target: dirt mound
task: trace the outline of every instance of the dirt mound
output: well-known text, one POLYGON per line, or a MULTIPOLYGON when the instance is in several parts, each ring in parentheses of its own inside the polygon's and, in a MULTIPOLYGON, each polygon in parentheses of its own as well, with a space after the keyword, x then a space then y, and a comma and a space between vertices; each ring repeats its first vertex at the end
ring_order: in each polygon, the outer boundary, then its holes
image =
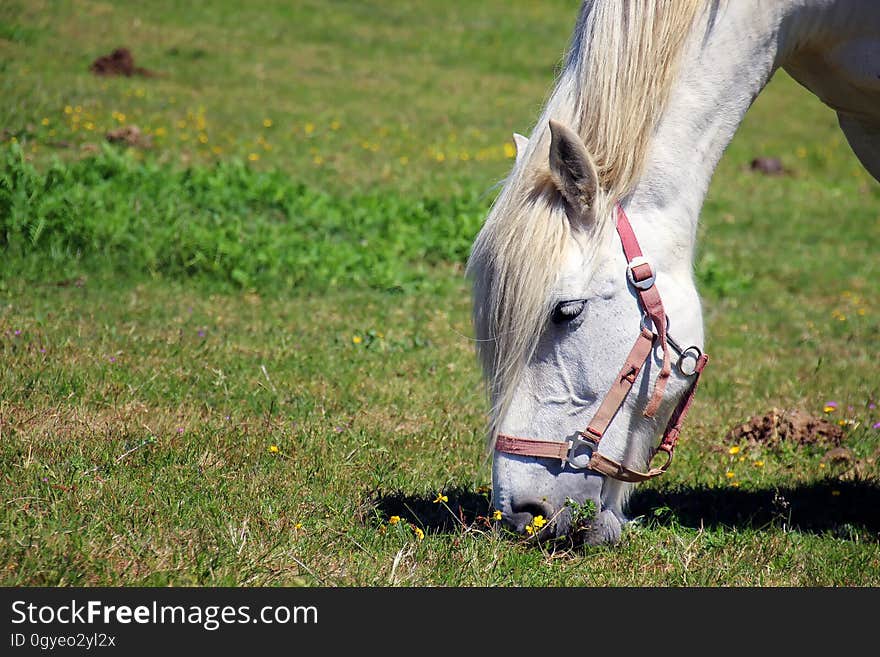
POLYGON ((129 76, 138 75, 152 77, 155 73, 147 69, 135 65, 134 57, 129 49, 125 48, 118 48, 108 55, 101 56, 94 60, 90 66, 90 71, 97 75, 104 76, 129 76))
POLYGON ((769 175, 782 175, 786 173, 786 171, 780 159, 773 157, 755 157, 750 163, 750 169, 753 171, 757 171, 769 175))
POLYGON ((752 417, 745 423, 731 429, 727 436, 727 441, 752 445, 774 446, 782 442, 800 445, 821 445, 838 447, 846 435, 840 427, 824 418, 811 415, 801 410, 781 410, 774 408, 765 415, 752 417))
POLYGON ((151 136, 143 134, 139 128, 135 125, 128 125, 107 132, 105 136, 109 142, 127 145, 142 148, 150 148, 152 144, 151 136))

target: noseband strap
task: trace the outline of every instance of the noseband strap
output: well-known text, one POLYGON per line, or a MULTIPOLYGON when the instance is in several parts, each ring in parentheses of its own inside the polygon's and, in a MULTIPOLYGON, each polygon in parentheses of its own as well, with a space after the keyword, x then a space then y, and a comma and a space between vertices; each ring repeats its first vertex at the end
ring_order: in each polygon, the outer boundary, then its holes
POLYGON ((656 273, 643 255, 631 225, 622 208, 617 205, 617 229, 628 264, 628 278, 637 293, 645 318, 649 320, 655 331, 649 330, 644 320, 638 337, 617 377, 587 427, 578 436, 564 442, 515 437, 498 433, 495 444, 495 451, 516 455, 559 459, 564 463, 570 463, 576 448, 583 446, 593 447, 586 469, 626 482, 635 483, 647 480, 663 474, 670 465, 683 422, 693 400, 699 378, 709 358, 695 346, 682 350, 667 333, 668 321, 658 290, 654 284, 656 273), (671 369, 670 345, 679 353, 679 367, 688 353, 695 361, 693 372, 686 375, 693 377, 691 385, 670 416, 661 442, 652 455, 651 462, 660 450, 668 455, 664 464, 644 472, 632 469, 600 453, 598 449, 601 439, 624 402, 644 365, 650 358, 655 344, 659 344, 663 353, 663 363, 643 415, 649 418, 653 417, 661 404, 671 369))

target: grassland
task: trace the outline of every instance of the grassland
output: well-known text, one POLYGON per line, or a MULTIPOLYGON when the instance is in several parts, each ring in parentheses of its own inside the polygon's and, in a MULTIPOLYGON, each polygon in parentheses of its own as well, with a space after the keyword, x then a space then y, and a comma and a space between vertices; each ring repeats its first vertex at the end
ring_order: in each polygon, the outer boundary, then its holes
POLYGON ((3 261, 0 279, 0 583, 7 585, 237 585, 860 586, 880 584, 880 489, 877 484, 880 317, 876 297, 880 187, 858 166, 830 111, 782 74, 755 103, 717 171, 701 219, 697 268, 712 358, 673 468, 662 480, 642 486, 633 503, 634 522, 617 548, 574 548, 513 538, 490 521, 489 478, 482 437, 486 408, 472 346, 464 258, 498 181, 511 164, 510 132, 527 132, 549 88, 576 14, 576 2, 458 4, 427 1, 390 3, 320 2, 189 5, 158 1, 129 6, 95 2, 9 2, 0 7, 0 128, 4 144, 0 191, 3 261), (846 459, 830 459, 826 445, 731 448, 727 430, 773 408, 798 408, 820 416, 829 400, 838 404, 826 417, 844 424, 846 459), (123 45, 156 77, 102 78, 88 72, 92 59, 123 45), (105 144, 106 131, 135 123, 151 141, 150 149, 105 144), (747 167, 753 156, 779 157, 788 173, 765 177, 747 167))

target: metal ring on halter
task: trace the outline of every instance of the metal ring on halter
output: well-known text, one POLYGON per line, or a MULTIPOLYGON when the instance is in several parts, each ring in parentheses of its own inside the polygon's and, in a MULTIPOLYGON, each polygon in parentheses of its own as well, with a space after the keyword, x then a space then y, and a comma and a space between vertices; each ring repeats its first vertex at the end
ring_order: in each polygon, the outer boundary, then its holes
POLYGON ((640 290, 646 290, 650 288, 654 285, 656 278, 656 274, 649 260, 643 256, 637 256, 627 263, 627 276, 630 283, 636 288, 640 290), (653 275, 641 281, 636 281, 633 272, 634 268, 643 265, 648 265, 653 275))
POLYGON ((679 352, 680 354, 677 363, 677 367, 681 374, 688 377, 693 376, 696 372, 697 364, 704 354, 701 349, 695 345, 692 345, 679 352), (693 367, 688 371, 685 370, 683 364, 688 358, 693 358, 693 367), (692 352, 694 353, 689 356, 692 352))
POLYGON ((662 445, 656 449, 651 459, 651 462, 660 451, 665 452, 667 456, 666 462, 658 469, 661 471, 666 471, 671 464, 673 460, 674 453, 672 448, 667 448, 662 445))
POLYGON ((586 447, 590 448, 590 456, 597 447, 596 440, 585 439, 582 434, 577 436, 567 439, 568 447, 567 454, 562 458, 563 465, 567 464, 574 469, 586 469, 589 465, 577 465, 574 461, 578 456, 574 455, 575 450, 579 447, 586 447))
MULTIPOLYGON (((667 314, 666 320, 667 328, 666 341, 679 356, 676 364, 677 368, 682 375, 688 377, 693 376, 696 372, 696 365, 703 354, 702 350, 694 344, 684 349, 671 336, 668 331, 670 324, 670 320, 667 314), (683 363, 693 357, 694 367, 688 371, 684 368, 683 363)), ((650 330, 649 325, 650 319, 646 313, 642 313, 641 325, 645 330, 650 330)))

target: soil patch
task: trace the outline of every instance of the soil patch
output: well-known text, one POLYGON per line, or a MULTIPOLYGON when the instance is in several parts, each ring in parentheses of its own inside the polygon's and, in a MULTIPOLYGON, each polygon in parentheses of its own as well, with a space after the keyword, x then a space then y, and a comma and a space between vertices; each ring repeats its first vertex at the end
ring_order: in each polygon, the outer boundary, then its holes
POLYGON ((148 135, 143 134, 139 128, 135 125, 128 125, 107 132, 105 136, 109 142, 142 148, 150 148, 152 144, 152 138, 148 135))
POLYGON ((750 170, 773 176, 782 175, 787 172, 779 158, 771 157, 755 157, 750 163, 750 170))
POLYGON ((114 50, 108 55, 104 55, 94 60, 90 66, 90 71, 99 76, 125 76, 130 77, 136 75, 152 77, 157 73, 141 67, 136 66, 134 58, 131 52, 128 48, 121 47, 114 50))
POLYGON ((822 417, 814 416, 802 410, 782 410, 774 408, 766 414, 752 417, 746 422, 731 429, 727 436, 727 442, 744 443, 754 446, 776 446, 783 442, 799 445, 818 445, 832 447, 839 447, 845 436, 841 427, 822 417))

